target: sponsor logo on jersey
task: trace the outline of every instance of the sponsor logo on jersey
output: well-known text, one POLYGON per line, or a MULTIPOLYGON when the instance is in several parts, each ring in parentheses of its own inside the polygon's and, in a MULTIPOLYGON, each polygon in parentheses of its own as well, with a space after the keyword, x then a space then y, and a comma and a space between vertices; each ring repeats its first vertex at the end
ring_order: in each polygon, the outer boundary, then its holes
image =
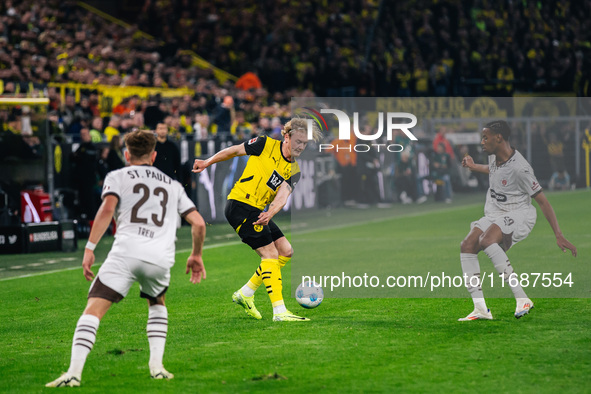
POLYGON ((507 216, 505 216, 504 219, 505 226, 510 226, 514 224, 514 220, 507 216))
POLYGON ((506 202, 507 200, 507 196, 496 192, 492 189, 491 190, 491 194, 490 192, 491 198, 495 199, 500 202, 506 202))
POLYGON ((248 145, 250 145, 254 143, 258 140, 258 137, 254 137, 256 138, 253 138, 248 141, 248 145))
POLYGON ((531 188, 533 189, 531 190, 534 190, 538 188, 539 186, 539 184, 538 183, 534 181, 531 188))
POLYGON ((267 184, 268 187, 274 191, 277 191, 278 187, 286 180, 275 170, 274 170, 266 184, 267 184))

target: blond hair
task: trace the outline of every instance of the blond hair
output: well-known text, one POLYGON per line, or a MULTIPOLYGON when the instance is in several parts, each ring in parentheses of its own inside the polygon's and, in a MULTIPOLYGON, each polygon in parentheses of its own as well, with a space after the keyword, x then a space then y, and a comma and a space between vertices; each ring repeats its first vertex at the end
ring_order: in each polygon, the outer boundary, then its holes
MULTIPOLYGON (((308 118, 294 117, 284 125, 284 127, 281 132, 282 136, 288 134, 291 136, 293 132, 300 131, 307 135, 308 131, 308 118)), ((312 132, 314 141, 318 142, 322 136, 319 127, 312 121, 312 132)))

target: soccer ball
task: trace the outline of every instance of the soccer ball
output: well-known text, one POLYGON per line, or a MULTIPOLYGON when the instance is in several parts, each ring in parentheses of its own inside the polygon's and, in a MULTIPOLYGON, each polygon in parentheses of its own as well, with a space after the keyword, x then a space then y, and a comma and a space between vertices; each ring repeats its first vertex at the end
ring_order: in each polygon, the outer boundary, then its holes
POLYGON ((300 284, 296 290, 296 299, 301 306, 308 309, 311 309, 319 306, 323 299, 323 290, 321 286, 313 282, 309 281, 300 284))

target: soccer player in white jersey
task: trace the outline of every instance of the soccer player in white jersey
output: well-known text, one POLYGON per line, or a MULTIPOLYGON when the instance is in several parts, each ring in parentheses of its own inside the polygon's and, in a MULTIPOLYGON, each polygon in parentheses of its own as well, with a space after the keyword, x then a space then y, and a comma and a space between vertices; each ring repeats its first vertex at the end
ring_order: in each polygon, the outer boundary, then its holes
POLYGON ((509 142, 510 132, 509 125, 504 121, 495 121, 487 124, 483 129, 481 144, 483 151, 489 155, 489 164, 475 164, 471 156, 465 156, 461 164, 473 171, 489 174, 489 187, 486 198, 485 209, 485 216, 471 224, 471 230, 461 244, 461 263, 468 290, 474 302, 474 311, 459 321, 468 321, 481 319, 492 320, 492 315, 485 302, 480 282, 480 268, 477 255, 482 249, 490 259, 498 272, 504 276, 516 299, 515 317, 519 318, 527 314, 534 306, 519 283, 515 284, 516 280, 508 281, 514 272, 506 253, 512 245, 526 238, 536 222, 536 210, 531 201, 532 197, 537 202, 555 234, 558 247, 564 251, 570 250, 573 256, 577 256, 577 249, 563 235, 552 207, 542 191, 531 166, 519 152, 512 148, 509 142))
POLYGON ((170 279, 170 269, 175 261, 176 215, 182 215, 192 226, 192 251, 187 261, 186 273, 191 273, 190 281, 195 284, 207 277, 202 258, 202 248, 205 235, 205 223, 179 182, 172 180, 154 166, 156 138, 151 132, 136 130, 127 135, 125 156, 131 166, 110 172, 105 179, 102 195, 103 202, 96 216, 84 253, 82 266, 85 278, 89 281, 94 279, 89 291, 87 306, 78 321, 73 339, 70 367, 66 373, 45 386, 50 387, 79 386, 85 361, 94 344, 99 323, 113 302, 118 302, 125 297, 135 281, 140 283, 140 297, 147 299, 149 306, 147 333, 150 350, 149 367, 152 379, 171 379, 174 375, 164 369, 162 362, 167 333, 168 315, 164 300, 170 279), (115 213, 118 225, 115 240, 107 258, 95 278, 91 268, 95 260, 94 249, 109 225, 115 213))

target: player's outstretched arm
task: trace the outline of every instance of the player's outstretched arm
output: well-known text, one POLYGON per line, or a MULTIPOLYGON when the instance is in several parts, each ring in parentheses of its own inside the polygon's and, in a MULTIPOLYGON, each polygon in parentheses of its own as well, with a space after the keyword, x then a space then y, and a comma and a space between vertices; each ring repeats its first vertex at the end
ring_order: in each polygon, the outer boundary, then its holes
POLYGON ((281 210, 285 205, 289 196, 293 189, 287 182, 283 182, 280 187, 278 192, 273 201, 269 206, 268 210, 260 214, 257 221, 252 224, 256 225, 267 225, 274 215, 281 211, 281 210))
POLYGON ((550 225, 556 237, 558 247, 565 253, 567 249, 571 251, 572 255, 576 257, 577 255, 577 250, 575 246, 566 239, 562 233, 560 228, 554 211, 551 205, 545 196, 543 192, 540 192, 534 196, 535 201, 537 202, 539 206, 550 225))
POLYGON ((202 257, 203 244, 206 232, 204 219, 202 217, 197 211, 193 211, 184 217, 190 225, 191 223, 192 243, 192 251, 187 261, 186 274, 191 273, 190 281, 194 284, 199 283, 201 280, 206 278, 206 272, 202 257))
POLYGON ((193 167, 192 172, 196 173, 200 173, 206 168, 213 164, 227 160, 237 156, 242 156, 246 155, 246 152, 244 144, 239 144, 224 149, 218 152, 209 158, 205 160, 195 159, 193 167))
MULTIPOLYGON (((91 231, 88 240, 90 243, 97 244, 101 239, 112 220, 118 201, 118 197, 111 195, 106 195, 95 217, 91 231)), ((82 266, 83 266, 83 273, 86 279, 90 281, 94 278, 94 274, 91 270, 91 268, 94 263, 95 258, 94 251, 88 248, 85 248, 82 266)))
POLYGON ((482 164, 476 164, 471 156, 467 155, 462 159, 462 166, 467 168, 474 172, 477 172, 487 174, 489 173, 489 169, 488 165, 482 164))

